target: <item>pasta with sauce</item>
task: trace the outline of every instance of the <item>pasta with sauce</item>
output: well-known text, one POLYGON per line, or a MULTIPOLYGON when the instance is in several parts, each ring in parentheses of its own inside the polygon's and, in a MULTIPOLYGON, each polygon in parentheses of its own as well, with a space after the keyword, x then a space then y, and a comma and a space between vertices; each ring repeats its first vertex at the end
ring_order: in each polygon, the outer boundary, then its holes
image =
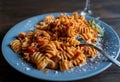
POLYGON ((43 69, 47 68, 61 71, 65 71, 70 69, 81 64, 85 64, 87 59, 89 58, 93 58, 98 52, 94 48, 87 46, 79 44, 81 43, 77 39, 78 36, 82 37, 84 40, 90 43, 93 43, 97 41, 97 37, 99 33, 99 31, 97 27, 91 28, 91 27, 90 23, 86 20, 84 16, 79 16, 77 12, 73 12, 73 16, 72 14, 71 16, 62 14, 60 15, 56 18, 53 16, 48 16, 42 21, 35 26, 36 29, 34 31, 24 32, 20 32, 17 39, 12 41, 10 44, 11 49, 15 52, 21 54, 21 55, 27 62, 32 64, 38 69, 43 69))

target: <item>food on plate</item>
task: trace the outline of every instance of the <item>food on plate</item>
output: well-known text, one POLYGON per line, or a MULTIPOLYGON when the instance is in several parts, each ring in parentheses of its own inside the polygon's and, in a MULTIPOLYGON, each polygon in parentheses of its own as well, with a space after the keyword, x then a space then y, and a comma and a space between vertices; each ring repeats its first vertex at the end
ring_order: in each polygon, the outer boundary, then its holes
POLYGON ((10 43, 10 46, 12 50, 16 53, 20 54, 26 61, 36 67, 36 68, 41 70, 47 68, 61 71, 65 71, 77 66, 82 65, 80 64, 85 64, 87 59, 92 58, 97 55, 98 51, 93 48, 89 46, 82 45, 80 41, 76 38, 79 37, 81 37, 86 41, 95 45, 95 43, 98 39, 98 36, 99 34, 103 35, 103 33, 101 34, 100 28, 98 28, 98 25, 92 20, 87 21, 84 16, 79 16, 77 12, 73 12, 73 14, 72 15, 60 14, 59 16, 55 18, 55 17, 51 15, 46 17, 45 18, 44 20, 35 25, 35 30, 30 31, 26 32, 21 32, 19 33, 17 38, 10 43))

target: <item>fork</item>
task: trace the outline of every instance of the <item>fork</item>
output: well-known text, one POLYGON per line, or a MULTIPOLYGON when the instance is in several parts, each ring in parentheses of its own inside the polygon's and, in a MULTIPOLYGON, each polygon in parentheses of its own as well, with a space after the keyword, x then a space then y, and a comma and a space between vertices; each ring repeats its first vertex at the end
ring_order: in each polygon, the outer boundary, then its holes
POLYGON ((96 46, 92 44, 87 42, 83 39, 80 37, 76 38, 79 40, 82 45, 84 45, 92 47, 96 49, 97 50, 107 58, 113 63, 119 67, 120 67, 120 62, 109 55, 103 51, 103 50, 96 46))

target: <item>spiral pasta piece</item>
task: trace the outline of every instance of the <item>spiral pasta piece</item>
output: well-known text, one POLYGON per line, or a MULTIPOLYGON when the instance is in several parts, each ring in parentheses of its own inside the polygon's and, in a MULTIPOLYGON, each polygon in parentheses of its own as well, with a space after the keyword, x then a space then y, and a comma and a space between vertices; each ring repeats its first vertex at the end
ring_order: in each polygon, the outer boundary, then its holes
POLYGON ((45 48, 46 50, 45 49, 46 54, 44 54, 50 58, 54 56, 56 56, 56 55, 58 51, 56 48, 56 46, 54 42, 52 40, 49 44, 48 42, 48 46, 47 44, 45 48))
POLYGON ((15 40, 11 42, 10 45, 14 52, 19 53, 21 52, 21 42, 19 40, 15 40))
POLYGON ((71 62, 67 60, 63 60, 59 62, 60 66, 60 70, 63 71, 68 70, 73 67, 74 67, 72 63, 73 62, 71 62))

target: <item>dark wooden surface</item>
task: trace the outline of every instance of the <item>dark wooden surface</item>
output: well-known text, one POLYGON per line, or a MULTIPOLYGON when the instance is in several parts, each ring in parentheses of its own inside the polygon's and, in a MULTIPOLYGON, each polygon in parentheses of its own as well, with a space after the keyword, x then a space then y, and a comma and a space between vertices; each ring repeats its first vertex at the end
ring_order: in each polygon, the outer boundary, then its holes
MULTIPOLYGON (((0 43, 1 43, 4 36, 9 29, 17 23, 25 19, 33 16, 42 14, 46 13, 55 12, 72 12, 78 10, 83 9, 84 5, 84 0, 0 0, 0 43)), ((91 0, 91 10, 93 10, 93 16, 95 17, 100 16, 102 20, 108 24, 113 27, 113 28, 118 34, 120 38, 120 1, 120 0, 91 0)), ((39 80, 22 74, 11 67, 5 60, 3 56, 1 50, 0 52, 0 82, 11 82, 25 81, 29 81, 29 80, 33 82, 33 81, 35 82, 39 81, 40 82, 44 80, 39 80)), ((108 69, 97 75, 86 79, 74 81, 77 82, 115 82, 119 82, 120 80, 120 68, 119 68, 114 65, 108 68, 108 69)), ((120 59, 120 55, 118 59, 119 61, 120 59)))

